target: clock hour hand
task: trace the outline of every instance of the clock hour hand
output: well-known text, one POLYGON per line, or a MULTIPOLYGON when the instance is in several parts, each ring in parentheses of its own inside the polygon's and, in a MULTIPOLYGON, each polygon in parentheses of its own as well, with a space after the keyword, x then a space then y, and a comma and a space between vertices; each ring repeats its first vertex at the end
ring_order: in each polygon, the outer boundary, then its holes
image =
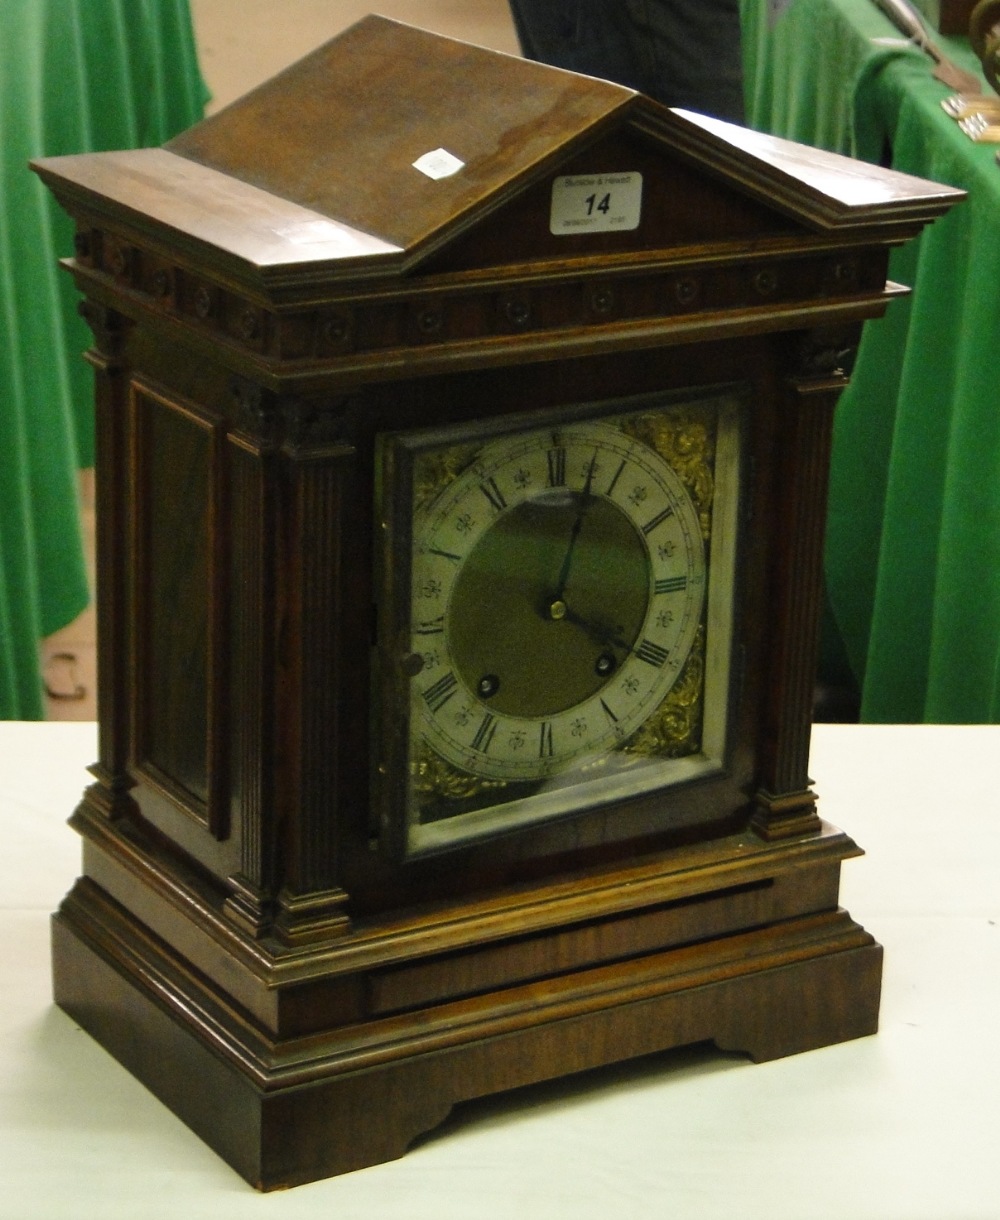
POLYGON ((564 608, 564 612, 559 616, 566 621, 581 628, 594 642, 602 646, 619 649, 627 653, 631 653, 635 651, 632 645, 623 639, 612 629, 598 622, 586 619, 576 613, 564 603, 560 603, 564 608))

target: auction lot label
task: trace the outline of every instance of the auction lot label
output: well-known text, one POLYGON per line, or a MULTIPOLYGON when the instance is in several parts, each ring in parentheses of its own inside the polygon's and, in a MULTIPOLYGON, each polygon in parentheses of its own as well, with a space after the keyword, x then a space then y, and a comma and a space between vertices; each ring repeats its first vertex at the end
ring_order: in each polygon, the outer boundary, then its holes
POLYGON ((640 223, 642 199, 642 176, 638 171, 557 177, 553 182, 550 217, 550 231, 556 235, 562 235, 619 230, 626 231, 636 229, 640 223))

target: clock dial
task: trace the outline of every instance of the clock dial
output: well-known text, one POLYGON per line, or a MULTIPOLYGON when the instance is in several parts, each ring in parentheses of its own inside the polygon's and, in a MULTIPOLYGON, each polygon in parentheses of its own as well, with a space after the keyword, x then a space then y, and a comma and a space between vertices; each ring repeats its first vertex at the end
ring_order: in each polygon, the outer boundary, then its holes
POLYGON ((379 771, 388 823, 404 808, 406 851, 441 850, 467 838, 496 833, 719 771, 725 746, 738 472, 738 407, 735 397, 721 395, 677 404, 653 396, 610 408, 579 408, 527 429, 510 420, 482 436, 472 424, 437 432, 401 434, 387 439, 385 587, 392 648, 381 653, 384 697, 380 735, 389 752, 379 771))
POLYGON ((662 701, 680 674, 700 624, 705 588, 705 554, 698 514, 679 477, 656 451, 608 423, 589 423, 494 440, 414 521, 413 652, 423 663, 414 685, 414 707, 426 740, 443 759, 473 775, 505 780, 541 780, 624 743, 662 701))

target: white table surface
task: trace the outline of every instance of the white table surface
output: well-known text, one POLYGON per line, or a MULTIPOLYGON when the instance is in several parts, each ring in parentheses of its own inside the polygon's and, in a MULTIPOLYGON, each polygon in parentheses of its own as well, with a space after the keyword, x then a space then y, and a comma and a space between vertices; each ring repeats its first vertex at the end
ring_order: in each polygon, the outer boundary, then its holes
POLYGON ((1000 802, 996 780, 1000 726, 818 726, 811 763, 824 817, 849 832, 869 853, 843 866, 842 904, 883 943, 887 954, 879 1035, 762 1065, 704 1050, 678 1052, 465 1106, 399 1161, 283 1192, 259 1196, 50 1001, 48 917, 78 873, 79 843, 64 823, 86 781, 84 769, 96 754, 94 725, 0 723, 0 821, 7 846, 0 860, 0 1220, 174 1220, 325 1217, 331 1220, 574 1220, 661 1217, 679 1220, 1000 1220, 1000 802))

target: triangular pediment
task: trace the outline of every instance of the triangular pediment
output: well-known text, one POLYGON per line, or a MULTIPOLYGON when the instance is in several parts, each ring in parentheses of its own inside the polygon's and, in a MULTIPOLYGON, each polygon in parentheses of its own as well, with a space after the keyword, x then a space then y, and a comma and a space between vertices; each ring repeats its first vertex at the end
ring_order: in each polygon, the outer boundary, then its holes
MULTIPOLYGON (((805 228, 837 228, 904 216, 914 180, 893 174, 873 181, 867 166, 708 118, 669 109, 618 85, 474 46, 371 15, 237 102, 168 143, 166 150, 375 239, 410 268, 436 254, 445 266, 474 266, 482 257, 487 263, 681 247, 762 238, 805 228), (641 217, 635 228, 557 232, 551 220, 555 178, 642 174, 641 217), (482 255, 470 248, 472 233, 483 228, 482 255), (464 249, 442 253, 455 242, 464 249)), ((926 210, 927 190, 921 190, 919 208, 926 210)))
POLYGON ((898 228, 905 237, 948 207, 961 193, 694 114, 672 110, 618 85, 446 38, 381 17, 370 15, 254 91, 159 148, 41 160, 35 168, 68 198, 128 219, 137 233, 203 258, 207 249, 231 278, 293 292, 303 285, 487 268, 653 256, 690 250, 699 258, 790 237, 898 228), (593 224, 566 216, 564 203, 569 198, 594 211, 593 224), (601 185, 608 179, 625 190, 610 200, 601 185), (579 186, 593 178, 594 192, 579 186))

